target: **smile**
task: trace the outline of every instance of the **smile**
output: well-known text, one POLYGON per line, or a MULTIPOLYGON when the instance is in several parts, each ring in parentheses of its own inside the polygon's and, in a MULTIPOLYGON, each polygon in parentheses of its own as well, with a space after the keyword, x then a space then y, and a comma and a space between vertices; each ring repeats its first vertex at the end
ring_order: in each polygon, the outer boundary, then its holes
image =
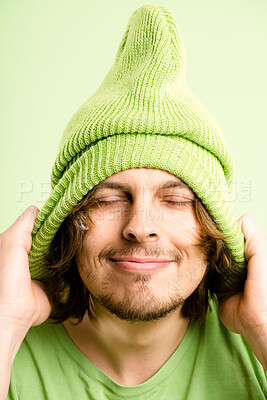
POLYGON ((119 268, 124 270, 136 272, 151 272, 159 270, 164 268, 168 266, 173 260, 162 259, 142 258, 121 258, 117 259, 108 259, 119 268))

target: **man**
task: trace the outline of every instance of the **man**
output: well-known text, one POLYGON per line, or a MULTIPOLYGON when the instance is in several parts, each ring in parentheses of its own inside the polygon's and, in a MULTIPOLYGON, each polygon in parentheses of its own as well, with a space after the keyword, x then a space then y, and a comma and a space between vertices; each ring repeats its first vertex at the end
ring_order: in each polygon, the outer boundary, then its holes
POLYGON ((216 124, 205 108, 195 99, 186 86, 184 49, 174 16, 166 7, 147 5, 135 11, 130 20, 112 68, 97 92, 79 109, 66 128, 52 174, 52 194, 41 211, 31 206, 1 237, 0 260, 1 271, 0 288, 1 398, 20 399, 117 399, 121 398, 158 399, 223 399, 227 397, 239 399, 265 399, 267 394, 266 376, 267 352, 266 237, 250 214, 243 216, 237 224, 231 210, 231 184, 233 180, 233 166, 231 156, 216 124), (44 323, 49 316, 56 324, 44 323))

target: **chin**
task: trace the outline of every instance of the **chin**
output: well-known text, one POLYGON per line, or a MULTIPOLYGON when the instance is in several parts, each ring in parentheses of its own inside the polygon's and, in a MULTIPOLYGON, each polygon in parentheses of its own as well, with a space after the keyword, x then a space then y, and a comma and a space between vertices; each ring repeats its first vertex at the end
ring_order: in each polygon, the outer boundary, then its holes
POLYGON ((140 295, 134 299, 133 296, 125 297, 121 300, 116 300, 113 295, 106 295, 100 296, 95 300, 110 313, 120 319, 123 320, 134 323, 135 322, 149 322, 158 320, 163 319, 177 310, 180 309, 184 302, 183 298, 176 296, 176 299, 169 298, 164 301, 154 297, 154 299, 150 292, 150 296, 142 296, 145 297, 143 303, 140 295))

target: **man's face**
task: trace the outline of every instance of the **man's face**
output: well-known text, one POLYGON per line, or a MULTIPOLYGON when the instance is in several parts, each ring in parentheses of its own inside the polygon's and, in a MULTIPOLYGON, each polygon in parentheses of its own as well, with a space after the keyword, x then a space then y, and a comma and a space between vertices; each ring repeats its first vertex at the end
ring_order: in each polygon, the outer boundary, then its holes
POLYGON ((191 189, 179 179, 166 171, 154 169, 139 168, 125 170, 111 176, 97 186, 93 196, 99 206, 90 210, 90 216, 93 222, 85 236, 82 249, 75 259, 82 279, 96 302, 119 318, 134 322, 160 319, 181 306, 186 298, 195 290, 201 281, 206 270, 205 258, 200 248, 196 246, 199 242, 199 226, 195 216, 193 202, 195 196, 191 189))

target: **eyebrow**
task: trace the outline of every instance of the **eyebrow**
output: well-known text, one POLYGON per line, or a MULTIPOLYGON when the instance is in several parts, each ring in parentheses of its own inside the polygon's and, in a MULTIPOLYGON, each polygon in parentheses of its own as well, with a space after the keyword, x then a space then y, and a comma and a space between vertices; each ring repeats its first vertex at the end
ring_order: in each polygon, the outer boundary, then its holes
MULTIPOLYGON (((121 190, 122 191, 126 191, 130 192, 131 190, 131 186, 114 181, 112 182, 107 181, 107 182, 104 181, 99 183, 99 184, 95 186, 95 190, 108 188, 113 189, 121 190)), ((174 188, 176 187, 185 189, 190 192, 193 190, 181 181, 180 180, 174 181, 175 180, 170 180, 158 186, 153 186, 154 191, 156 188, 157 190, 169 188, 174 188)))

